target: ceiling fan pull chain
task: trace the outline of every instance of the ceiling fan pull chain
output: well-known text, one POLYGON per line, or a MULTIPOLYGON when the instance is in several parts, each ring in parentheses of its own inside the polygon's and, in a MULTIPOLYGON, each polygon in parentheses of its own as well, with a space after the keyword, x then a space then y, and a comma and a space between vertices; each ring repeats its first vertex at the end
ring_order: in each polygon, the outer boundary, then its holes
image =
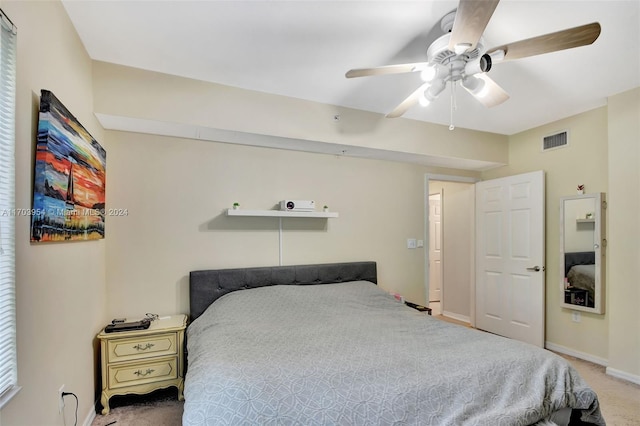
POLYGON ((455 127, 453 123, 454 110, 458 107, 456 106, 455 91, 455 82, 452 80, 450 81, 451 85, 451 90, 450 111, 450 123, 449 130, 451 131, 455 129, 455 127))

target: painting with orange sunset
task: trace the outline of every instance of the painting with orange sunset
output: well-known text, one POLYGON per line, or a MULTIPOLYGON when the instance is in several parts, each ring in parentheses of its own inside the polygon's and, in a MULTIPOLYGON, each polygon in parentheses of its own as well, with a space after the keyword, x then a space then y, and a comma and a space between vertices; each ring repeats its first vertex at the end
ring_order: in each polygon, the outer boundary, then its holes
POLYGON ((56 97, 49 90, 41 90, 38 130, 36 145, 31 237, 32 242, 72 241, 102 239, 105 235, 105 194, 106 172, 106 152, 56 97))

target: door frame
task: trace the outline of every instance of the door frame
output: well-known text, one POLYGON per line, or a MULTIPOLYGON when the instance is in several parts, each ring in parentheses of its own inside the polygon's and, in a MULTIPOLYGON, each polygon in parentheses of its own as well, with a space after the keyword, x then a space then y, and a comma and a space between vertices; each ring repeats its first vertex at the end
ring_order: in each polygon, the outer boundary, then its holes
MULTIPOLYGON (((424 205, 424 239, 425 243, 424 254, 424 286, 427 300, 429 296, 429 185, 430 181, 439 181, 463 183, 468 183, 473 185, 482 180, 479 178, 457 175, 453 175, 426 173, 424 176, 424 187, 423 191, 424 205)), ((472 246, 470 252, 471 253, 469 261, 471 266, 470 271, 469 287, 470 303, 470 324, 475 327, 475 231, 471 238, 471 242, 472 246)), ((443 245, 445 237, 446 231, 443 224, 442 237, 443 245)), ((442 257, 442 268, 446 259, 446 255, 443 250, 442 257)), ((444 274, 442 278, 441 292, 444 294, 444 274)), ((475 198, 474 203, 472 217, 475 224, 475 198)), ((444 196, 441 199, 441 207, 444 215, 444 196)), ((444 216, 441 219, 444 224, 444 216)), ((444 307, 441 305, 442 312, 444 307)))
MULTIPOLYGON (((442 188, 439 192, 433 192, 429 191, 427 195, 430 201, 432 196, 439 196, 440 206, 440 241, 442 244, 443 226, 443 219, 442 204, 444 196, 442 188)), ((443 247, 441 247, 440 258, 440 307, 441 307, 440 312, 443 312, 442 308, 444 305, 444 297, 443 280, 444 276, 443 271, 443 260, 444 252, 443 247)), ((427 250, 426 255, 426 260, 429 264, 427 270, 431 276, 430 272, 431 266, 431 251, 430 231, 431 229, 430 222, 428 222, 429 229, 426 234, 429 239, 426 244, 425 249, 427 250)), ((429 285, 426 303, 431 304, 430 282, 429 285)), ((431 217, 430 205, 427 205, 429 218, 431 217)))

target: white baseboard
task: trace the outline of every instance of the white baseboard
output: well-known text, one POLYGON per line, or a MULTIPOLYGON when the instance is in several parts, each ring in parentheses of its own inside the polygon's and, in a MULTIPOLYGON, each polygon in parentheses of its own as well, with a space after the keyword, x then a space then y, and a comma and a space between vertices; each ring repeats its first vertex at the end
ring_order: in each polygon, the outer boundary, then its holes
POLYGON ((587 361, 603 366, 608 367, 608 360, 594 355, 579 351, 560 345, 547 341, 545 341, 545 348, 557 352, 587 361))
POLYGON ((617 378, 621 379, 640 385, 640 375, 637 375, 622 371, 611 367, 606 367, 606 374, 610 375, 617 378))
POLYGON ((467 316, 462 315, 454 313, 447 311, 443 311, 442 314, 443 316, 467 323, 470 323, 470 318, 467 316))
POLYGON ((96 416, 96 412, 97 400, 93 405, 90 411, 85 418, 84 423, 83 421, 83 426, 91 426, 92 423, 96 416))
POLYGON ((606 367, 606 374, 632 383, 640 385, 640 375, 637 375, 613 368, 608 366, 608 360, 603 358, 592 355, 556 344, 546 341, 545 346, 547 349, 587 361, 606 367))

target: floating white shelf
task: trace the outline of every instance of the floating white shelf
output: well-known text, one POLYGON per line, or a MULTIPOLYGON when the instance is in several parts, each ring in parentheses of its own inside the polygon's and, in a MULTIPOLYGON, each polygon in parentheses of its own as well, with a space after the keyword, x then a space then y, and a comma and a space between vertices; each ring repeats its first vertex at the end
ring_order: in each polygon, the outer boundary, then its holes
POLYGON ((591 218, 592 219, 576 219, 576 222, 579 223, 595 223, 595 219, 591 218))
POLYGON ((315 212, 291 211, 269 210, 262 210, 228 209, 226 215, 230 216, 259 217, 274 217, 285 218, 289 217, 304 218, 336 218, 339 216, 337 212, 315 212))

